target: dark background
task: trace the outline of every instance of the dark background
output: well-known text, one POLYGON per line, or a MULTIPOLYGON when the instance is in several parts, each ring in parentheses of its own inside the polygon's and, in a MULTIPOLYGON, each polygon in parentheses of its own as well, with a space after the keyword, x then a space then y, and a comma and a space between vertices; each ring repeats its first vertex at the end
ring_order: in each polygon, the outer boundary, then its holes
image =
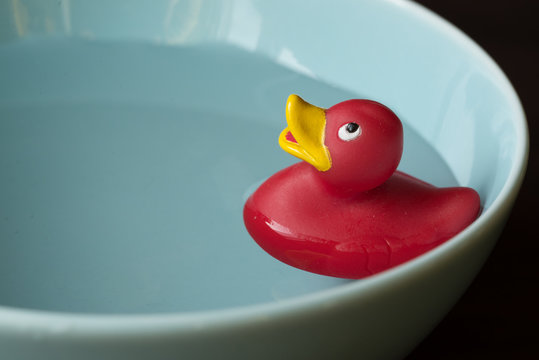
POLYGON ((508 0, 504 1, 466 0, 418 0, 417 2, 437 13, 461 29, 491 55, 510 79, 520 98, 527 116, 530 136, 530 155, 524 184, 508 222, 490 258, 474 282, 456 306, 431 334, 409 356, 407 360, 426 359, 539 359, 539 237, 533 230, 539 228, 539 190, 536 135, 538 131, 539 111, 539 0, 508 0))

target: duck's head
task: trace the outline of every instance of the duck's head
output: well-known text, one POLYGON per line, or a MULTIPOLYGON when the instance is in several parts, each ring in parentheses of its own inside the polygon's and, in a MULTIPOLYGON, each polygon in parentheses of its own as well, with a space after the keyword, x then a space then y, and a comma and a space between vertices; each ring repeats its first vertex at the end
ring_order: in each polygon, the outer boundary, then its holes
POLYGON ((348 100, 326 109, 319 108, 306 102, 297 95, 289 95, 286 107, 286 117, 288 125, 280 134, 279 143, 284 150, 314 166, 319 172, 320 178, 337 193, 351 194, 370 190, 384 183, 395 171, 400 161, 403 147, 403 132, 401 122, 393 112, 382 104, 368 100, 348 100))

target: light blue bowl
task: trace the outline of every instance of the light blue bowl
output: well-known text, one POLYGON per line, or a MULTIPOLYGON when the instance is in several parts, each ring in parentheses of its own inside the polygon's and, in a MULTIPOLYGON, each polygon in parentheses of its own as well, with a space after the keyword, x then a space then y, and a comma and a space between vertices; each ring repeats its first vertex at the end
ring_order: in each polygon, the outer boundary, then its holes
POLYGON ((516 93, 497 65, 474 43, 451 25, 414 3, 398 0, 375 0, 326 2, 254 1, 215 2, 211 1, 93 2, 55 1, 3 1, 0 12, 0 359, 45 359, 291 358, 388 359, 403 357, 437 324, 465 290, 489 254, 508 215, 524 175, 528 148, 526 121, 516 93), (258 248, 243 227, 241 212, 244 200, 262 180, 295 160, 277 148, 277 137, 284 124, 284 103, 289 93, 295 93, 324 108, 348 98, 370 98, 390 106, 405 122, 405 150, 400 169, 440 186, 459 184, 477 189, 484 209, 479 219, 458 236, 429 253, 389 271, 356 282, 308 274, 280 263, 258 248))

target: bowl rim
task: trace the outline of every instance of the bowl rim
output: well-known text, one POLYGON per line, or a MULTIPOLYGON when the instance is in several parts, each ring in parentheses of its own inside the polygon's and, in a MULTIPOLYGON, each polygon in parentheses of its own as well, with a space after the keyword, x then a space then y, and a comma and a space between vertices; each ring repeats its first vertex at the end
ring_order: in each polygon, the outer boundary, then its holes
POLYGON ((477 220, 451 240, 420 256, 403 264, 364 279, 330 288, 276 302, 261 303, 244 306, 202 311, 154 314, 87 314, 26 309, 0 305, 0 333, 14 329, 24 329, 23 333, 29 331, 44 332, 52 336, 66 334, 61 330, 70 329, 72 337, 99 338, 129 337, 147 335, 150 331, 153 336, 172 334, 178 335, 192 333, 193 329, 228 329, 258 322, 277 322, 291 314, 298 315, 315 314, 321 307, 332 301, 342 303, 352 300, 365 293, 374 292, 402 279, 411 277, 413 273, 421 272, 444 257, 456 252, 466 239, 471 239, 490 223, 499 219, 503 219, 515 200, 523 180, 527 165, 529 146, 527 123, 523 108, 516 92, 509 80, 493 59, 476 43, 456 27, 435 13, 421 5, 407 0, 382 0, 388 5, 398 6, 400 10, 438 29, 454 41, 462 46, 484 64, 496 78, 497 83, 505 90, 510 106, 514 111, 513 116, 516 133, 515 161, 512 165, 507 180, 489 208, 485 210, 477 220))

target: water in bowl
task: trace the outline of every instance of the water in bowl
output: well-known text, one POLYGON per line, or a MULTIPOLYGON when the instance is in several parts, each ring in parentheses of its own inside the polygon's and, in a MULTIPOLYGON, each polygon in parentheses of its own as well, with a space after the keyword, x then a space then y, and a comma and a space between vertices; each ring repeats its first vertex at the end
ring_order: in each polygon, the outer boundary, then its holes
MULTIPOLYGON (((98 43, 69 40, 29 40, 0 48, 0 67, 3 71, 0 92, 0 306, 83 313, 164 313, 226 308, 279 300, 341 285, 348 281, 320 276, 285 266, 262 251, 251 239, 243 227, 242 210, 244 200, 263 179, 297 160, 278 148, 277 137, 285 125, 284 106, 288 94, 295 92, 314 104, 326 107, 349 98, 368 98, 368 94, 348 92, 257 55, 236 48, 219 46, 191 47, 170 47, 136 44, 98 43)), ((411 129, 405 126, 405 150, 400 169, 440 186, 457 185, 454 176, 435 150, 411 129)))

